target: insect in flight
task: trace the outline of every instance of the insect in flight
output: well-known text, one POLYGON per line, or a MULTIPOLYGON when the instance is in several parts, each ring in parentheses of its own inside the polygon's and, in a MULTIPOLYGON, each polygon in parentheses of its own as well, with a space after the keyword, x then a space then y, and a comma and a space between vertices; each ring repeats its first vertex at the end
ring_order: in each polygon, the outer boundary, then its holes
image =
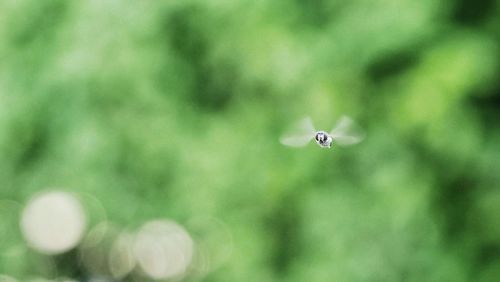
POLYGON ((321 148, 330 148, 334 143, 343 146, 353 145, 362 141, 364 137, 362 130, 358 127, 352 119, 347 116, 342 116, 337 122, 333 130, 329 132, 321 131, 317 131, 314 127, 311 118, 307 117, 301 120, 280 138, 280 143, 287 146, 296 147, 302 147, 308 144, 313 138, 321 148))

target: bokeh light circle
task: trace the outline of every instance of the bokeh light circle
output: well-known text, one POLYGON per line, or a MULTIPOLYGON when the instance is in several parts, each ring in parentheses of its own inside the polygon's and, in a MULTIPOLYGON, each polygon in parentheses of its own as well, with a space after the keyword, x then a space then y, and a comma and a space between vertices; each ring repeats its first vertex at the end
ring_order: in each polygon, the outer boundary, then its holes
POLYGON ((46 254, 57 254, 65 252, 76 246, 81 239, 86 227, 86 220, 84 211, 78 199, 70 193, 57 191, 51 191, 34 196, 28 203, 22 212, 20 224, 21 230, 24 237, 30 246, 38 252, 46 254))
POLYGON ((132 248, 133 248, 133 235, 124 231, 123 233, 119 235, 113 243, 109 252, 108 261, 109 266, 112 276, 116 279, 120 280, 130 273, 134 268, 136 263, 132 248))
POLYGON ((134 254, 139 265, 145 274, 154 279, 164 279, 178 277, 184 274, 187 270, 191 263, 193 254, 193 242, 190 236, 183 227, 174 222, 167 220, 156 220, 145 223, 138 233, 134 245, 134 254))

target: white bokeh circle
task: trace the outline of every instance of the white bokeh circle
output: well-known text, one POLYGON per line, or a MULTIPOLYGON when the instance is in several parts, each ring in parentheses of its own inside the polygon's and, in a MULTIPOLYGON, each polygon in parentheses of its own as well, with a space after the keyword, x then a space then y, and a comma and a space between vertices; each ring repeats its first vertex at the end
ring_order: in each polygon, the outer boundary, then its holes
POLYGON ((51 191, 36 195, 30 200, 22 212, 20 224, 21 230, 23 235, 30 247, 41 253, 53 255, 65 252, 76 246, 82 238, 86 225, 86 218, 82 207, 78 199, 70 193, 57 191, 51 191))

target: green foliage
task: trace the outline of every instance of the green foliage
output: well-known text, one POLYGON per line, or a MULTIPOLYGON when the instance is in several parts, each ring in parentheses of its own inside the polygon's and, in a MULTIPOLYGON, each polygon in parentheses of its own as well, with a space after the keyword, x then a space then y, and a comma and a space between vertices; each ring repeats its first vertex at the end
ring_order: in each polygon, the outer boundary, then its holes
MULTIPOLYGON (((203 278, 188 276, 187 280, 224 281, 494 281, 500 279, 500 104, 499 63, 500 13, 495 2, 457 1, 271 1, 26 1, 0 1, 0 261, 0 272, 22 279, 63 275, 85 277, 74 259, 47 258, 28 249, 18 230, 18 218, 24 204, 35 193, 53 188, 77 192, 103 205, 108 220, 123 228, 135 229, 150 218, 170 218, 190 229, 189 220, 203 215, 219 219, 230 231, 234 247, 230 258, 203 278), (324 149, 312 145, 300 150, 286 148, 277 143, 281 133, 292 121, 310 114, 320 128, 328 130, 342 113, 353 116, 366 129, 367 139, 357 147, 324 149)), ((95 206, 89 222, 93 226, 103 218, 95 206)), ((219 249, 227 242, 215 242, 219 249)))

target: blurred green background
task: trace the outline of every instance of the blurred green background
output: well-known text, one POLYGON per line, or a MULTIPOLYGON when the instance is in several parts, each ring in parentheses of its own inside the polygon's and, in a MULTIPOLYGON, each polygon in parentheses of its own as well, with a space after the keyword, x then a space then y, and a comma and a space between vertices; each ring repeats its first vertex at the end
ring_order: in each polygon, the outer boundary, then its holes
MULTIPOLYGON (((55 279, 62 276, 81 281, 110 275, 86 268, 79 262, 78 248, 62 255, 46 256, 28 247, 19 229, 19 218, 26 203, 38 192, 55 189, 79 194, 89 215, 88 231, 105 219, 121 230, 136 230, 145 222, 158 218, 172 219, 187 230, 195 242, 210 241, 209 255, 216 261, 203 273, 188 272, 181 280, 194 281, 500 281, 500 2, 495 0, 421 1, 408 0, 364 1, 189 0, 185 1, 41 1, 1 0, 0 11, 0 273, 25 281, 36 278, 55 279), (318 128, 329 130, 342 114, 350 115, 366 130, 367 138, 357 146, 324 150, 313 144, 299 150, 279 145, 279 136, 293 121, 310 114, 318 128), (213 228, 210 220, 224 227, 213 228), (206 227, 197 229, 196 220, 206 227)), ((135 270, 123 281, 149 281, 135 270)))

